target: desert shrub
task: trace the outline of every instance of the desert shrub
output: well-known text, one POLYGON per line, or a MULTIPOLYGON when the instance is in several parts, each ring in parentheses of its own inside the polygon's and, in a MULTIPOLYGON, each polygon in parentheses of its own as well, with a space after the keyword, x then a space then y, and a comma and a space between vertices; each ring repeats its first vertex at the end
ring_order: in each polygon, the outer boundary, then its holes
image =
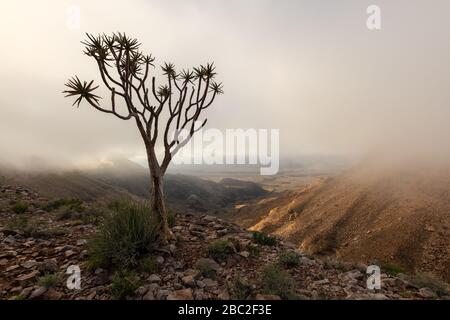
POLYGON ((82 213, 80 213, 77 217, 86 224, 90 223, 96 225, 103 221, 104 218, 107 214, 105 209, 104 208, 96 207, 92 207, 82 213))
POLYGON ((60 274, 56 274, 58 273, 54 274, 47 274, 38 278, 37 283, 38 285, 43 286, 49 288, 53 287, 57 285, 61 279, 61 278, 60 274))
POLYGON ((140 261, 140 269, 145 272, 152 273, 156 273, 158 270, 159 269, 158 264, 155 257, 151 256, 144 258, 140 261))
POLYGON ((174 213, 170 211, 169 211, 167 215, 168 224, 170 228, 174 227, 175 226, 176 218, 174 213))
POLYGON ((232 244, 234 248, 237 252, 242 251, 243 248, 239 239, 231 237, 229 239, 228 237, 228 242, 229 240, 232 244))
POLYGON ((438 279, 437 279, 431 275, 422 273, 419 273, 415 275, 410 277, 410 282, 420 288, 426 287, 430 289, 440 296, 445 296, 450 294, 450 288, 448 284, 438 279))
POLYGON ((74 211, 71 209, 67 207, 61 207, 56 214, 55 219, 56 220, 58 221, 63 220, 67 220, 73 217, 74 211))
POLYGON ((137 288, 139 287, 139 280, 135 273, 127 271, 120 271, 115 274, 110 285, 110 293, 113 298, 119 300, 124 299, 128 296, 132 296, 137 288))
POLYGON ((293 251, 289 250, 291 251, 285 251, 280 253, 278 257, 279 264, 287 268, 297 267, 300 263, 300 256, 297 252, 293 251))
POLYGON ((211 258, 217 261, 224 261, 227 259, 228 255, 234 253, 234 248, 232 243, 228 240, 216 240, 209 245, 207 249, 207 255, 211 258))
POLYGON ((134 267, 139 264, 139 260, 149 253, 155 243, 158 233, 158 223, 151 213, 149 206, 145 203, 134 202, 127 200, 123 200, 115 203, 110 207, 112 212, 106 216, 96 235, 91 239, 89 243, 90 263, 91 267, 102 267, 115 266, 123 268, 134 267))
POLYGON ((10 221, 6 226, 6 228, 11 230, 15 230, 21 233, 24 237, 42 238, 47 239, 55 236, 62 235, 66 233, 63 229, 59 228, 45 228, 42 223, 42 222, 35 219, 29 219, 25 217, 20 217, 10 221))
POLYGON ((14 213, 18 214, 22 214, 26 212, 28 210, 29 206, 29 204, 25 202, 21 201, 20 201, 12 205, 11 209, 14 213))
POLYGON ((229 290, 232 299, 240 300, 244 300, 248 298, 248 297, 252 295, 253 290, 252 286, 239 275, 237 275, 229 286, 229 290))
POLYGON ((271 264, 265 266, 262 270, 262 284, 264 293, 277 295, 285 299, 289 299, 294 296, 295 288, 295 281, 290 274, 286 271, 282 269, 276 264, 271 264))
POLYGON ((255 257, 259 257, 261 253, 261 250, 259 246, 253 244, 249 244, 247 247, 247 251, 249 252, 251 256, 255 257))
POLYGON ((405 273, 405 269, 404 269, 401 267, 392 263, 383 263, 381 266, 381 271, 382 271, 395 276, 401 273, 405 273))
POLYGON ((81 212, 85 210, 85 208, 82 200, 75 198, 60 198, 62 199, 53 200, 46 203, 42 208, 44 210, 48 212, 50 212, 58 209, 62 207, 66 207, 74 211, 81 212))
POLYGON ((276 245, 277 243, 277 239, 274 237, 269 236, 264 233, 260 232, 253 232, 253 238, 254 242, 261 245, 272 246, 276 245))
POLYGON ((26 227, 29 225, 29 221, 30 219, 26 217, 17 217, 12 219, 6 224, 6 228, 10 230, 14 230, 21 231, 26 227))

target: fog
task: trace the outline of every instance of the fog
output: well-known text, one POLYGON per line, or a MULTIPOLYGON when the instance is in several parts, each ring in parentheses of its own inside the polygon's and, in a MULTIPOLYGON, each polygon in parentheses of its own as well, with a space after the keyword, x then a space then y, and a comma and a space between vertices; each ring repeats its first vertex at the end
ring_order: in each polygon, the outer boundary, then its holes
POLYGON ((83 102, 78 110, 62 93, 65 81, 76 73, 82 79, 100 81, 94 61, 82 54, 82 41, 85 32, 96 33, 123 31, 142 41, 144 50, 156 56, 156 62, 171 61, 180 69, 214 61, 225 92, 207 112, 208 128, 274 128, 280 130, 280 150, 282 158, 295 158, 305 154, 365 157, 375 154, 393 154, 421 158, 448 160, 450 155, 450 89, 450 21, 448 17, 450 4, 447 0, 423 1, 413 0, 383 1, 288 0, 268 1, 264 0, 80 1, 2 1, 0 14, 1 57, 0 116, 0 161, 36 166, 36 159, 48 165, 88 165, 119 155, 131 158, 141 157, 145 152, 135 125, 96 111, 83 102), (381 9, 381 30, 368 30, 366 7, 376 3, 381 9), (73 6, 81 11, 79 29, 70 23, 73 6))

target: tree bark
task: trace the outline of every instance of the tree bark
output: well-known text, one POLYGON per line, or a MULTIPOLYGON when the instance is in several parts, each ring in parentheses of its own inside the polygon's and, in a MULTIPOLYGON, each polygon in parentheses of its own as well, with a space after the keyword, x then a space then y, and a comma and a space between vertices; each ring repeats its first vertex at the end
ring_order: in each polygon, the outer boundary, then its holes
POLYGON ((171 232, 168 225, 167 210, 165 204, 163 186, 163 176, 151 176, 151 184, 150 203, 152 211, 157 215, 159 220, 161 237, 164 242, 171 238, 171 232))
POLYGON ((149 146, 147 150, 148 163, 150 172, 150 206, 153 214, 156 214, 158 218, 160 226, 160 236, 162 241, 166 242, 170 239, 174 238, 173 234, 170 230, 168 223, 167 215, 167 211, 165 203, 164 192, 164 188, 163 177, 164 175, 159 166, 157 160, 154 150, 149 146))

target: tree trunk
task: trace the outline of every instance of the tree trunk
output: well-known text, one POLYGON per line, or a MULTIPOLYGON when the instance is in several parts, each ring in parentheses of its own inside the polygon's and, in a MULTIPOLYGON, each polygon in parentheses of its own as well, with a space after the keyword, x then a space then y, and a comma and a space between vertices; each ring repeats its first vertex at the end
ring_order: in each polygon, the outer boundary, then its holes
POLYGON ((162 175, 158 176, 152 175, 151 178, 151 188, 150 203, 152 211, 158 216, 160 224, 161 231, 161 237, 164 242, 170 239, 172 234, 168 226, 167 211, 165 204, 163 186, 163 179, 162 175))
POLYGON ((160 236, 162 241, 165 242, 170 239, 174 238, 173 234, 170 230, 168 223, 167 214, 167 210, 165 204, 164 192, 163 183, 163 174, 158 164, 156 156, 153 149, 148 146, 147 151, 148 162, 150 173, 150 204, 152 212, 157 215, 160 225, 160 236))

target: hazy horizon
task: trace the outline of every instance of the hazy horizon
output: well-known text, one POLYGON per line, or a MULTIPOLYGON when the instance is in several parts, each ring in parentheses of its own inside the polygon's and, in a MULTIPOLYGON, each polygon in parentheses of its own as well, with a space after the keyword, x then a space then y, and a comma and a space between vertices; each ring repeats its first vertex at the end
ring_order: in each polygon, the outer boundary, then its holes
MULTIPOLYGON (((450 82, 450 21, 446 18, 450 8, 449 1, 435 1, 432 5, 425 1, 320 1, 189 1, 136 1, 132 4, 118 1, 15 1, 2 4, 0 31, 5 47, 1 54, 3 65, 0 98, 0 160, 26 165, 33 156, 51 164, 89 164, 118 155, 132 159, 144 156, 144 148, 135 125, 98 112, 83 102, 78 110, 61 93, 68 78, 76 74, 83 80, 94 79, 97 84, 101 84, 94 62, 82 53, 84 33, 108 33, 121 31, 140 39, 144 49, 157 57, 156 75, 162 75, 159 66, 164 61, 173 62, 178 70, 214 60, 219 78, 224 84, 225 93, 207 113, 208 127, 223 130, 230 128, 274 128, 280 130, 280 158, 293 159, 302 155, 333 155, 362 158, 369 154, 394 153, 411 157, 449 160, 450 114, 450 91, 447 87, 450 82), (382 30, 368 31, 366 9, 371 3, 381 7, 382 30), (74 5, 80 9, 80 29, 69 28, 67 10, 74 5)), ((109 100, 104 90, 100 90, 104 103, 109 100)))

